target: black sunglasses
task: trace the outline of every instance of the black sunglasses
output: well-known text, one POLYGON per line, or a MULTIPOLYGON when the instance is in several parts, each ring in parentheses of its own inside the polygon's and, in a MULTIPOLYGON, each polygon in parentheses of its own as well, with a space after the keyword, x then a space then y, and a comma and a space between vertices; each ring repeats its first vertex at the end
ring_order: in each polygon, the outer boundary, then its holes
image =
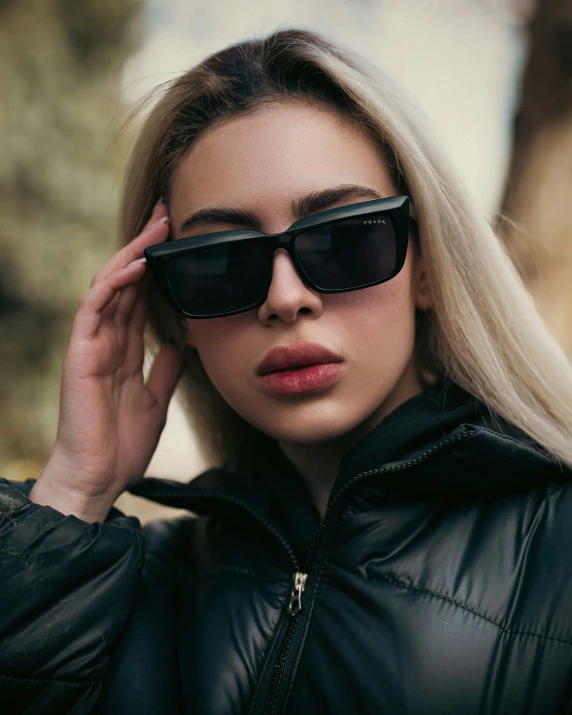
POLYGON ((274 251, 280 247, 285 248, 305 285, 320 293, 338 293, 362 289, 388 281, 399 273, 405 263, 410 225, 410 199, 403 195, 362 202, 317 213, 299 220, 283 233, 268 235, 256 230, 230 230, 178 239, 147 247, 144 252, 147 262, 165 297, 177 312, 194 319, 220 317, 244 312, 262 305, 266 298, 271 282, 274 251))

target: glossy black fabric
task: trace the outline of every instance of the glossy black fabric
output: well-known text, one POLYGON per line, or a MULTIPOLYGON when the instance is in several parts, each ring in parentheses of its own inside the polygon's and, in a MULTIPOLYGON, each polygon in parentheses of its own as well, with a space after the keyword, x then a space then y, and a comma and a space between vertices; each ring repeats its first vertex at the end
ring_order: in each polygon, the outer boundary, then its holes
POLYGON ((545 715, 572 711, 572 472, 456 384, 438 385, 400 405, 344 457, 322 522, 301 480, 273 441, 263 436, 246 445, 223 469, 209 470, 187 484, 148 477, 130 491, 156 501, 190 509, 190 516, 140 527, 137 520, 113 509, 104 524, 89 524, 30 502, 26 495, 32 484, 0 480, 0 713, 150 713, 225 715, 233 713, 382 713, 420 715, 545 715), (295 573, 308 574, 298 615, 287 613, 295 573))
POLYGON ((261 435, 250 443, 244 446, 239 462, 231 465, 227 462, 227 469, 234 469, 238 475, 247 470, 252 474, 254 488, 267 495, 268 501, 268 513, 272 515, 291 543, 294 552, 301 562, 310 547, 311 542, 320 521, 320 515, 297 471, 285 457, 273 439, 261 435))

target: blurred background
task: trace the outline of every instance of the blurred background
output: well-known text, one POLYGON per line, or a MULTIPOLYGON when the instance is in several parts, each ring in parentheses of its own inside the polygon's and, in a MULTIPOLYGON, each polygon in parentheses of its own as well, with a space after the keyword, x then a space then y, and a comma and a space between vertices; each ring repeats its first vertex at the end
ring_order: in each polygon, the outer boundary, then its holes
MULTIPOLYGON (((6 479, 38 477, 56 437, 61 366, 78 300, 88 289, 92 276, 117 250, 116 216, 122 173, 138 124, 122 132, 122 125, 135 103, 154 87, 196 64, 210 53, 238 41, 293 26, 317 30, 364 53, 402 84, 424 109, 459 172, 501 236, 550 329, 572 359, 572 33, 572 0, 283 0, 272 4, 265 0, 168 0, 0 0, 0 473, 6 479)), ((175 396, 170 406, 167 425, 146 474, 187 481, 207 466, 175 396)), ((145 522, 179 512, 124 493, 115 505, 145 522)))

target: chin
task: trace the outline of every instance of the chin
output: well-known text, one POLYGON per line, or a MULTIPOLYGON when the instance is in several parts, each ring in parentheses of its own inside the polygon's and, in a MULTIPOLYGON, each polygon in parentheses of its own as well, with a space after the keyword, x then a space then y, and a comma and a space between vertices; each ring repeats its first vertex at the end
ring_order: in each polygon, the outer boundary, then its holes
POLYGON ((384 404, 385 393, 367 391, 360 401, 355 389, 349 390, 340 391, 334 390, 325 393, 314 393, 303 398, 285 399, 268 398, 258 399, 250 394, 231 395, 225 398, 233 408, 244 420, 263 433, 281 442, 296 444, 314 444, 327 443, 356 433, 356 437, 372 428, 378 420, 380 404, 384 404))
POLYGON ((268 420, 263 423, 253 424, 256 428, 280 442, 296 444, 313 444, 328 443, 341 438, 360 427, 368 416, 348 421, 347 409, 344 414, 338 414, 338 420, 323 413, 314 419, 309 419, 300 417, 296 418, 290 417, 282 422, 268 420))

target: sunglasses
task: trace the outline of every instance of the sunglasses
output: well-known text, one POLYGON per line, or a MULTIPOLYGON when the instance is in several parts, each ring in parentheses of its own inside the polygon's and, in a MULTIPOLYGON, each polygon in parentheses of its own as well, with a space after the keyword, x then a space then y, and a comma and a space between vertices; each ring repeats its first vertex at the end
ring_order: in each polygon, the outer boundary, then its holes
POLYGON ((411 221, 415 221, 408 196, 403 195, 362 202, 323 211, 301 219, 284 232, 270 235, 254 230, 230 230, 178 239, 147 247, 144 251, 147 263, 163 294, 175 311, 193 319, 222 317, 244 312, 262 305, 266 299, 272 278, 273 254, 278 247, 286 249, 301 279, 307 287, 319 293, 338 293, 358 290, 386 282, 398 274, 405 263, 411 221))

